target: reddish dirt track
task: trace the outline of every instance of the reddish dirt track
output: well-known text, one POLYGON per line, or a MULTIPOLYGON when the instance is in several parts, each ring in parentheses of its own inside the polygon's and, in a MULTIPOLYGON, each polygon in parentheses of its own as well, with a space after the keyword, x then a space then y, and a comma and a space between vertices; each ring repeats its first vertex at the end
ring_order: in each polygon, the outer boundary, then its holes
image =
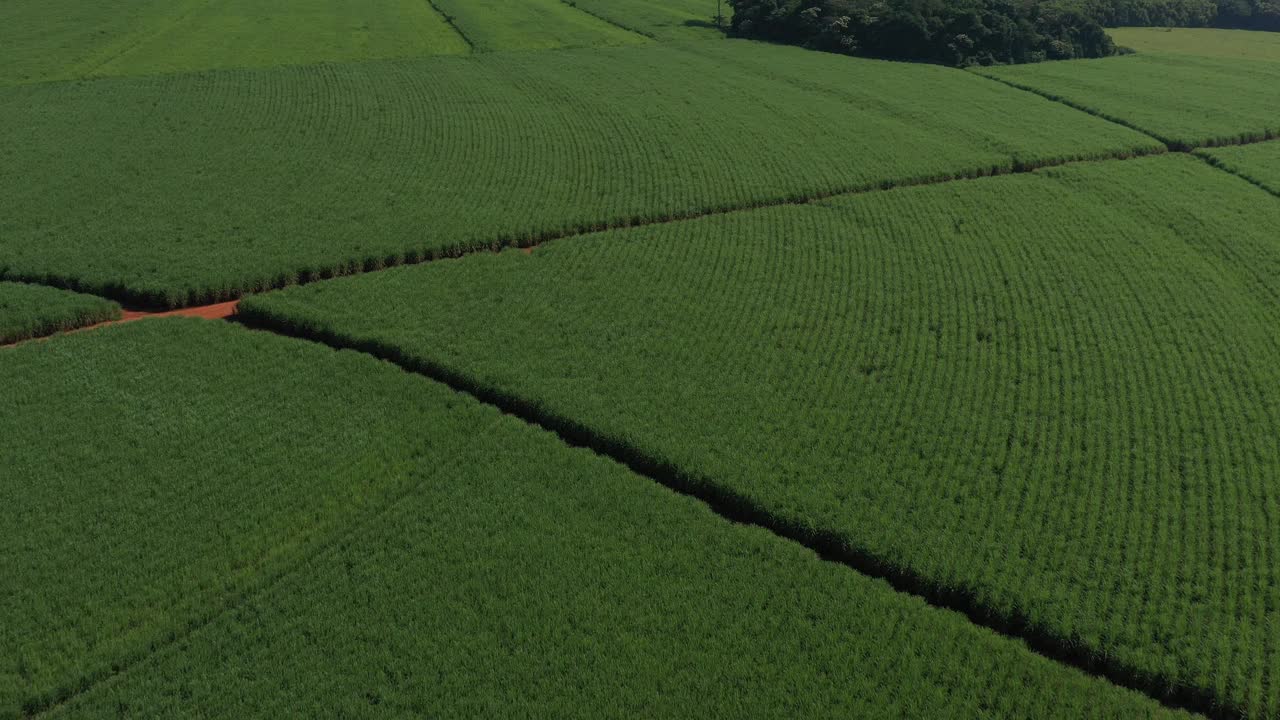
MULTIPOLYGON (((224 320, 234 315, 239 301, 235 300, 211 305, 190 307, 176 310, 156 312, 137 310, 124 310, 120 319, 103 322, 66 331, 62 334, 84 332, 107 326, 151 318, 172 317, 193 317, 214 320, 224 320)), ((46 339, 51 335, 38 338, 33 338, 5 345, 0 345, 0 349, 46 339)))
POLYGON ((209 305, 192 307, 169 311, 157 312, 130 310, 125 310, 120 320, 101 323, 105 325, 114 324, 142 319, 160 317, 196 317, 206 319, 226 319, 235 313, 239 300, 209 305))

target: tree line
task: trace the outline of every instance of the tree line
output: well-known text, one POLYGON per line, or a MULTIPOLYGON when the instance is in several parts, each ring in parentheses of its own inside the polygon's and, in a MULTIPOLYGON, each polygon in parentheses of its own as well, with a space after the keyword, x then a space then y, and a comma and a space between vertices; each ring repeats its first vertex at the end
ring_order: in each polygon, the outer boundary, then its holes
POLYGON ((1059 59, 1103 57, 1121 52, 1103 29, 1106 25, 1215 26, 1280 30, 1280 0, 729 0, 734 10, 730 31, 733 35, 805 46, 816 49, 890 59, 924 61, 956 66, 1023 63, 1059 59))

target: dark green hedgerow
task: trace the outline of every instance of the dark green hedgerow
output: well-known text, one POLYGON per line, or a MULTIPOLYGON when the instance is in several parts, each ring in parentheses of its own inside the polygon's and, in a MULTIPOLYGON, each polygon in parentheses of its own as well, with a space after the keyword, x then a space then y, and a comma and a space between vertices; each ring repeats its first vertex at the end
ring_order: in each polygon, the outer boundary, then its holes
POLYGON ((1280 30, 1280 4, 1270 0, 1028 0, 730 0, 734 6, 732 32, 738 36, 795 44, 815 49, 893 59, 935 62, 957 66, 1019 64, 1055 60, 1107 57, 1125 51, 1115 45, 1103 26, 1139 25, 1235 27, 1280 30))
POLYGON ((122 312, 119 305, 103 298, 64 291, 56 288, 9 282, 0 282, 0 345, 52 334, 118 318, 122 312))
POLYGON ((7 198, 0 222, 0 279, 23 279, 159 306, 209 303, 253 291, 494 246, 520 245, 567 233, 670 219, 873 187, 981 174, 1072 158, 1108 156, 1162 149, 1156 141, 1011 88, 944 68, 868 61, 738 40, 680 46, 531 53, 121 79, 0 89, 0 196, 7 198))
POLYGON ((240 307, 245 321, 372 352, 436 376, 614 454, 733 514, 762 524, 1029 641, 1047 652, 1217 716, 1269 717, 1279 711, 1280 577, 1271 558, 1280 544, 1277 435, 1280 411, 1276 299, 1280 299, 1280 205, 1256 188, 1185 155, 1064 167, 1015 176, 877 193, 550 243, 531 254, 489 254, 252 297, 240 307))
POLYGON ((204 320, 147 320, 0 353, 0 453, 5 459, 0 495, 0 717, 45 710, 67 717, 244 717, 408 715, 432 717, 1146 717, 1166 714, 1152 701, 1033 654, 1024 647, 755 528, 736 526, 616 464, 434 383, 361 355, 204 320))
POLYGON ((732 31, 737 36, 796 44, 816 49, 898 60, 934 62, 958 67, 1110 56, 1117 50, 1096 17, 1074 2, 1035 0, 731 0, 734 7, 732 31))
POLYGON ((1262 31, 1280 31, 1280 5, 1273 0, 1055 0, 1078 7, 1106 26, 1208 27, 1250 29, 1262 31))

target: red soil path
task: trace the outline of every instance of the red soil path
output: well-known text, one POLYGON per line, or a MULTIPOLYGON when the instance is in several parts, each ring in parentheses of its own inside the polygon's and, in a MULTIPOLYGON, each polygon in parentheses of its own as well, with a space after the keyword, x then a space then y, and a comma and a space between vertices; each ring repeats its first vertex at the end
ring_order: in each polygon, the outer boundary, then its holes
MULTIPOLYGON (((151 318, 172 317, 193 317, 214 320, 224 320, 234 315, 239 302, 235 300, 211 305, 189 307, 176 310, 157 312, 138 310, 123 310, 121 319, 113 320, 64 331, 62 334, 83 332, 107 326, 151 318)), ((6 348, 30 342, 44 340, 51 336, 33 338, 5 345, 0 345, 0 348, 6 348)))
MULTIPOLYGON (((234 314, 238 305, 238 300, 208 305, 191 307, 168 311, 156 312, 133 310, 124 310, 121 320, 109 321, 100 325, 109 325, 149 318, 162 317, 196 317, 206 319, 226 319, 234 314)), ((99 325, 93 325, 79 330, 86 330, 99 325)))

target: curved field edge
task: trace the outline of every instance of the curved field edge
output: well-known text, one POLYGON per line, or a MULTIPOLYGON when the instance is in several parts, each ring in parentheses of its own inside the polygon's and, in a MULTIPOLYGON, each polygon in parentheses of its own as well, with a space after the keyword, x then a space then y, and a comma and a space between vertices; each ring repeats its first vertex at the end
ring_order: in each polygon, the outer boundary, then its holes
MULTIPOLYGON (((734 408, 759 412, 754 400, 773 397, 783 409, 794 391, 779 375, 807 378, 816 387, 826 387, 829 395, 843 397, 845 389, 853 396, 870 393, 879 381, 874 351, 861 349, 877 345, 872 339, 843 349, 848 355, 830 363, 848 371, 850 385, 829 385, 832 381, 821 374, 811 377, 812 363, 804 361, 807 344, 795 334, 818 316, 861 317, 858 305, 839 311, 817 307, 810 313, 782 301, 773 322, 783 319, 787 331, 773 338, 764 327, 747 326, 743 349, 758 351, 759 360, 733 349, 728 358, 714 358, 710 342, 680 342, 683 315, 675 314, 692 286, 709 302, 692 302, 685 311, 692 321, 707 308, 717 308, 736 285, 728 284, 695 284, 686 276, 697 273, 673 272, 669 278, 640 258, 646 247, 657 244, 653 257, 727 273, 730 269, 774 267, 785 257, 787 229, 818 229, 833 207, 797 208, 782 212, 761 213, 763 234, 752 234, 744 217, 728 223, 722 218, 661 237, 657 229, 618 238, 600 237, 549 246, 529 258, 511 252, 504 257, 474 258, 430 268, 394 271, 381 279, 352 279, 329 285, 252 298, 244 304, 243 320, 256 326, 264 326, 292 335, 314 338, 335 346, 353 347, 447 382, 634 465, 663 482, 713 503, 726 516, 749 519, 945 605, 962 609, 977 621, 1027 639, 1044 651, 1084 667, 1088 667, 1128 685, 1219 717, 1248 714, 1249 706, 1256 710, 1275 699, 1266 692, 1266 661, 1250 652, 1243 642, 1224 647, 1220 661, 1188 662, 1192 647, 1215 645, 1204 633, 1187 633, 1173 629, 1182 611, 1200 618, 1208 627, 1265 644, 1268 624, 1239 618, 1253 618, 1267 600, 1267 571, 1249 567, 1257 559, 1213 556, 1212 548, 1200 548, 1202 536, 1184 537, 1177 533, 1158 544, 1162 549, 1185 542, 1186 558, 1197 558, 1197 563, 1183 571, 1169 565, 1166 551, 1150 552, 1134 546, 1135 562, 1154 563, 1151 578, 1162 578, 1173 572, 1188 578, 1207 575, 1210 583, 1216 570, 1241 574, 1237 592, 1225 593, 1223 602, 1194 599, 1200 580, 1176 583, 1177 587, 1167 593, 1140 580, 1117 597, 1108 591, 1059 608, 1084 586, 1120 587, 1122 566, 1096 577, 1080 577, 1078 584, 1070 584, 1078 564, 1051 554, 1011 564, 1010 581, 1004 582, 999 573, 976 574, 959 556, 954 563, 956 570, 943 561, 927 562, 911 549, 920 547, 896 545, 879 537, 884 534, 869 528, 865 533, 856 524, 840 523, 839 512, 827 512, 747 474, 748 465, 758 475, 777 465, 800 488, 806 478, 798 472, 857 472, 861 465, 846 468, 837 462, 800 463, 785 454, 770 463, 759 459, 759 453, 743 450, 741 463, 726 459, 725 451, 715 449, 749 444, 762 438, 749 432, 739 432, 742 427, 794 425, 798 435, 821 445, 822 438, 813 435, 806 424, 829 420, 828 413, 839 411, 822 403, 811 416, 771 415, 767 419, 752 416, 738 422, 715 418, 734 416, 734 408), (557 284, 567 288, 576 276, 594 294, 599 283, 639 282, 647 288, 660 277, 672 298, 673 307, 664 306, 665 295, 648 291, 632 293, 649 304, 627 305, 625 286, 617 286, 618 301, 625 304, 601 311, 601 316, 577 322, 576 318, 590 316, 589 307, 576 304, 583 299, 568 290, 563 297, 534 279, 540 267, 544 273, 566 273, 563 282, 557 284), (671 408, 663 416, 668 423, 700 418, 714 426, 698 435, 695 427, 680 425, 703 440, 681 445, 671 432, 657 432, 650 424, 661 407, 671 408), (759 396, 739 396, 739 383, 708 381, 708 377, 682 367, 706 364, 740 375, 751 385, 765 385, 759 396), (684 388, 689 399, 710 394, 729 402, 736 397, 744 403, 727 405, 713 415, 714 402, 703 411, 678 412, 679 392, 665 388, 684 388), (502 317, 514 316, 513 324, 547 328, 547 336, 519 341, 519 331, 503 330, 502 317), (1143 609, 1132 623, 1117 621, 1129 616, 1111 614, 1110 608, 1132 601, 1143 609), (597 361, 578 357, 568 347, 588 347, 593 342, 607 343, 597 361), (1020 581, 1042 572, 1041 582, 1061 581, 1062 593, 1034 588, 1020 581), (707 355, 665 351, 671 344, 703 349, 707 355), (613 398, 610 407, 620 411, 602 411, 591 398, 613 398), (1149 607, 1141 600, 1150 591, 1165 601, 1149 607), (664 340, 644 340, 646 333, 661 327, 664 340), (378 299, 364 314, 347 310, 378 299), (1251 680, 1262 678, 1263 688, 1255 699, 1251 680), (635 353, 635 366, 626 371, 625 353, 635 353), (761 372, 747 372, 745 368, 770 360, 761 372), (1222 615, 1224 602, 1243 615, 1222 615), (497 282, 491 291, 484 290, 487 277, 497 282), (865 367, 853 359, 872 354, 865 367), (1172 631, 1177 644, 1160 641, 1172 631), (751 255, 755 243, 763 243, 758 256, 751 255), (477 319, 497 310, 497 316, 485 321, 477 319), (608 362, 609 372, 596 367, 597 362, 608 362), (652 393, 652 401, 641 393, 640 385, 652 393), (1188 661, 1186 667, 1172 662, 1173 657, 1188 661), (621 379, 639 378, 634 387, 621 379), (701 394, 695 381, 707 381, 701 394), (572 388, 581 387, 581 394, 573 396, 572 388), (448 291, 453 282, 467 282, 448 291), (785 359, 790 365, 770 364, 785 359), (775 357, 774 341, 782 355, 775 357), (634 307, 650 308, 633 314, 634 307), (859 390, 864 379, 869 387, 859 390), (775 391, 768 383, 779 383, 775 391), (607 317, 610 324, 599 325, 607 317)), ((1169 265, 1173 259, 1188 264, 1185 275, 1173 270, 1170 280, 1154 269, 1140 287, 1150 303, 1169 287, 1203 285, 1210 280, 1216 291, 1238 294, 1241 330, 1234 344, 1238 345, 1241 366, 1255 366, 1258 351, 1266 341, 1255 334, 1260 301, 1272 295, 1265 278, 1277 254, 1261 233, 1236 233, 1233 243, 1223 243, 1202 232, 1206 220, 1190 208, 1220 205, 1211 216, 1230 228, 1240 209, 1260 202, 1270 208, 1269 198, 1230 176, 1213 171, 1198 161, 1179 155, 1140 163, 1113 163, 1105 176, 1119 175, 1098 188, 1084 188, 1081 176, 1087 174, 1103 178, 1102 168, 1080 167, 1045 172, 1061 184, 1039 182, 1039 189, 1021 199, 1017 194, 1002 199, 995 196, 996 189, 1029 183, 1031 177, 979 181, 972 186, 904 191, 880 208, 880 196, 843 199, 838 205, 858 204, 863 210, 857 213, 867 228, 885 223, 894 230, 892 239, 855 236, 841 239, 824 232, 801 252, 815 267, 842 266, 830 253, 845 241, 855 248, 882 244, 900 246, 901 256, 893 263, 874 253, 865 265, 868 268, 910 266, 915 255, 906 248, 933 244, 928 242, 912 242, 907 240, 918 235, 888 219, 901 216, 902 204, 896 199, 921 198, 920 206, 937 208, 942 197, 956 200, 963 190, 982 191, 978 201, 957 203, 954 211, 926 216, 924 226, 934 232, 919 235, 920 240, 938 235, 937 243, 952 248, 966 246, 948 239, 952 228, 964 240, 961 227, 974 222, 991 223, 1021 210, 1042 219, 1047 205, 1071 200, 1085 215, 1063 217, 1044 226, 1055 231, 1032 243, 1036 231, 1029 219, 1026 226, 998 227, 992 238, 1011 249, 1044 242, 1046 249, 1063 245, 1091 262, 1080 267, 1092 267, 1093 261, 1112 253, 1141 253, 1143 248, 1157 251, 1151 258, 1157 266, 1169 265), (1108 197, 1114 212, 1099 212, 1089 210, 1089 198, 1108 197), (1151 233, 1142 233, 1145 223, 1154 222, 1151 233)), ((983 323, 967 323, 959 316, 961 331, 953 329, 957 317, 944 313, 950 335, 959 333, 973 346, 975 357, 989 357, 993 328, 998 342, 1001 330, 1014 331, 1022 324, 1024 335, 1036 327, 1021 312, 995 322, 1009 323, 993 327, 987 313, 1009 312, 1003 305, 984 299, 983 323), (970 324, 978 326, 976 345, 970 324)), ((1184 461, 1190 477, 1201 482, 1226 483, 1225 493, 1248 493, 1265 467, 1251 465, 1224 478, 1216 455, 1203 461, 1184 461)), ((1193 506, 1202 499, 1194 490, 1186 501, 1159 490, 1118 491, 1116 503, 1127 507, 1137 496, 1148 498, 1151 514, 1166 517, 1163 511, 1186 505, 1186 519, 1172 522, 1200 528, 1207 520, 1193 506)), ((1208 338, 1196 317, 1215 317, 1222 308, 1183 308, 1181 304, 1169 310, 1169 317, 1158 316, 1157 321, 1173 323, 1164 342, 1183 347, 1199 332, 1208 338)), ((1124 513, 1108 513, 1104 524, 1098 519, 1099 529, 1080 537, 1081 546, 1107 545, 1099 540, 1134 533, 1145 538, 1161 526, 1121 517, 1124 513)), ((973 485, 976 490, 993 482, 1007 488, 986 508, 981 499, 966 507, 965 516, 985 517, 977 505, 984 509, 1009 498, 1044 493, 1046 480, 1057 476, 1035 473, 1041 486, 1022 490, 1015 478, 1034 469, 1030 465, 1011 467, 1006 480, 973 485)), ((1075 518, 1076 501, 1097 500, 1099 489, 1087 482, 1071 482, 1072 502, 1025 507, 1025 518, 1047 515, 1053 506, 1065 508, 1065 517, 1075 518)), ((1199 407, 1208 402, 1202 417, 1194 412, 1175 421, 1211 427, 1217 422, 1218 401, 1200 399, 1197 392, 1170 393, 1183 399, 1182 407, 1199 407)), ((931 447, 945 457, 963 456, 966 448, 987 447, 988 443, 951 447, 953 442, 940 437, 941 442, 931 443, 926 429, 920 439, 912 439, 912 446, 931 447)), ((1174 367, 1197 368, 1196 373, 1214 372, 1222 353, 1199 352, 1174 367)), ((1067 463, 1087 468, 1083 472, 1089 481, 1110 451, 1110 442, 1100 445, 1106 448, 1067 463)), ((1224 405, 1244 389, 1262 382, 1265 374, 1239 378, 1221 388, 1224 405)), ((914 517, 935 519, 937 524, 966 525, 946 509, 946 499, 939 500, 942 511, 934 514, 927 507, 917 507, 914 517)), ((1110 400, 1090 401, 1071 413, 1108 417, 1110 400)), ((1102 387, 1098 377, 1086 377, 1069 392, 1076 400, 1102 387)), ((1138 363, 1127 363, 1140 376, 1136 387, 1143 387, 1144 378, 1167 376, 1176 380, 1178 373, 1157 367, 1153 376, 1138 363)), ((998 454, 980 456, 973 468, 986 472, 990 462, 998 466, 996 476, 1003 477, 1005 461, 998 454)), ((1123 293, 1113 298, 1116 302, 1126 302, 1124 278, 1103 273, 1106 277, 1098 282, 1105 288, 1118 287, 1123 293)), ((1117 327, 1095 326, 1092 319, 1081 320, 1084 324, 1074 332, 1120 332, 1124 322, 1117 327)), ((1100 564, 1114 562, 1114 549, 1124 555, 1125 544, 1098 548, 1100 564)), ((1012 538, 1035 544, 1036 534, 1018 531, 1016 518, 1010 518, 1012 538)), ((865 320, 873 326, 894 314, 891 308, 868 305, 879 310, 865 320)), ((1111 376, 1112 359, 1131 356, 1129 352, 1112 353, 1113 358, 1099 365, 1109 378, 1131 379, 1125 375, 1111 376)), ((727 313, 715 327, 739 328, 742 319, 727 313)), ((864 418, 865 424, 894 427, 894 416, 864 418)), ((780 288, 755 288, 779 293, 777 301, 794 300, 795 291, 780 288)), ((1258 512, 1241 513, 1241 527, 1254 527, 1258 512)), ((1040 288, 1043 297, 1054 298, 1078 293, 1040 288)), ((1002 416, 972 422, 986 428, 1003 424, 1002 416)), ((963 376, 965 364, 944 370, 940 377, 963 376)), ((913 508, 920 499, 903 489, 902 502, 913 508)), ((1058 537, 1072 537, 1066 523, 1054 522, 1058 537)), ((878 508, 880 490, 873 487, 867 504, 871 508, 878 508)), ((958 468, 957 479, 971 479, 969 462, 958 468)), ((989 269, 985 274, 998 294, 998 274, 989 269)), ((885 373, 902 381, 906 368, 896 368, 885 373)), ((855 282, 844 270, 831 271, 846 283, 855 282)), ((701 327, 701 333, 710 319, 702 315, 690 328, 701 327)), ((1079 427, 1067 424, 1062 437, 1071 438, 1079 427)), ((1080 348, 1085 359, 1095 356, 1087 343, 1080 348)), ((1035 418, 1038 405, 1028 404, 1026 417, 1035 418)), ((750 316, 767 313, 773 305, 761 305, 750 316)), ((796 443, 782 443, 773 450, 784 453, 796 443)), ((612 295, 597 296, 604 308, 612 302, 612 295)), ((1047 379, 1067 371, 1045 368, 1047 379)), ((726 332, 720 343, 730 345, 734 332, 726 332)), ((857 474, 846 492, 857 494, 857 474)), ((1136 474, 1148 471, 1143 463, 1130 469, 1136 474)), ((1041 389, 1025 388, 1026 395, 1037 397, 1041 389)), ((814 497, 831 499, 844 495, 820 493, 814 497)), ((837 327, 829 330, 831 337, 845 336, 837 327)), ((939 290, 944 296, 968 286, 939 290)), ((866 447, 878 447, 871 437, 864 438, 866 447)), ((1220 541, 1230 546, 1237 539, 1231 535, 1220 541)), ((1038 443, 1052 447, 1056 435, 1038 443)), ((955 415, 967 417, 965 402, 955 415)), ((1138 336, 1144 343, 1155 341, 1144 333, 1138 336)), ((1152 465, 1162 463, 1163 453, 1157 453, 1152 465)), ((850 513, 868 523, 867 513, 850 513)), ((1157 421, 1155 427, 1164 427, 1175 420, 1157 421)), ((957 396, 969 392, 963 388, 951 388, 957 396)), ((1152 408, 1166 401, 1152 396, 1152 408)), ((1073 360, 1063 367, 1069 369, 1084 359, 1073 360)), ((841 250, 854 256, 866 250, 841 250)), ((941 490, 946 483, 925 483, 941 490)), ((902 481, 893 472, 888 483, 902 481)), ((1074 282, 1069 276, 1062 281, 1070 288, 1074 282)), ((992 435, 1003 446, 1004 434, 992 435)), ((962 278, 970 271, 952 269, 962 278)), ((1005 382, 1016 382, 1020 375, 1003 379, 1005 382)), ((842 426, 832 427, 832 434, 839 435, 842 426)), ((1066 350, 1073 338, 1062 338, 1066 350)), ((973 548, 977 557, 987 548, 973 548)), ((904 279, 893 286, 910 286, 904 279)), ((925 531, 922 539, 936 538, 925 531)), ((1009 442, 1017 446, 1012 430, 1009 442)), ((1004 400, 989 400, 1003 407, 1004 400)), ((1276 217, 1273 207, 1266 217, 1276 217)), ((1056 343, 1045 352, 1056 352, 1056 343)), ((1130 427, 1122 421, 1115 428, 1130 427)), ((1142 297, 1133 298, 1140 308, 1142 297)), ((978 263, 990 267, 990 259, 978 263)), ((1040 541, 1052 541, 1041 533, 1040 541)), ((751 281, 754 275, 747 275, 743 282, 751 281)), ((885 517, 895 517, 890 508, 885 517)), ((928 417, 930 407, 921 408, 928 417)), ((1056 357, 1046 354, 1041 361, 1056 357)), ((1219 452, 1236 452, 1234 447, 1219 452)))
POLYGON ((1035 656, 1025 648, 760 531, 731 524, 611 462, 435 383, 364 356, 220 323, 166 319, 62 338, 0 356, 6 377, 62 398, 42 405, 31 397, 4 421, 27 428, 0 441, 37 445, 15 453, 26 463, 47 449, 115 453, 140 464, 112 463, 120 482, 85 471, 53 488, 32 475, 8 475, 3 488, 27 501, 0 513, 20 563, 2 565, 20 585, 0 634, 18 640, 0 665, 0 715, 181 716, 193 711, 239 717, 363 707, 381 697, 411 702, 428 714, 463 713, 508 692, 513 702, 532 696, 563 714, 597 717, 627 707, 689 711, 775 708, 776 714, 826 714, 860 704, 869 712, 905 698, 916 713, 1074 717, 1086 712, 1117 717, 1165 715, 1154 702, 1035 656), (196 481, 200 491, 172 490, 186 462, 208 474, 233 441, 247 472, 196 481), (169 430, 119 443, 119 413, 134 423, 154 420, 155 405, 190 409, 171 418, 169 430), (291 508, 282 485, 316 482, 312 470, 329 468, 333 485, 314 497, 303 487, 292 488, 307 507, 291 508), (283 478, 261 464, 285 449, 313 466, 283 478), (122 643, 108 623, 133 617, 151 637, 122 643), (97 633, 113 651, 75 652, 75 632, 97 633), (80 397, 84 390, 118 398, 112 412, 93 412, 80 397), (79 450, 39 427, 50 424, 81 429, 79 450), (191 584, 190 572, 207 579, 174 596, 179 603, 156 606, 152 594, 191 584), (461 684, 412 683, 407 694, 402 679, 458 672, 461 684), (234 439, 223 434, 228 414, 251 426, 234 439), (38 649, 71 662, 55 671, 42 665, 38 649), (511 652, 514 627, 530 646, 540 652, 511 652), (266 546, 241 541, 269 522, 266 546), (41 617, 47 610, 61 617, 56 639, 41 617), (215 544, 219 558, 207 563, 199 537, 215 544), (312 438, 312 431, 346 423, 328 440, 312 438), (131 518, 112 511, 120 501, 133 508, 131 518), (236 520, 244 508, 258 519, 236 520))
POLYGON ((487 54, 458 58, 204 74, 11 89, 13 102, 0 104, 19 131, 0 146, 33 175, 11 172, 13 242, 0 249, 0 276, 92 292, 151 307, 169 308, 218 302, 252 292, 495 247, 522 246, 577 233, 676 220, 875 189, 1015 172, 1065 162, 1161 152, 1165 148, 1150 138, 959 71, 883 63, 755 44, 728 41, 630 49, 487 54), (47 192, 34 193, 32 178, 56 174, 47 192), (814 122, 816 135, 795 137, 796 122, 814 122), (305 114, 291 96, 304 96, 318 110, 305 114), (974 100, 957 108, 947 95, 974 100))
POLYGON ((0 345, 5 345, 118 319, 122 313, 121 307, 115 302, 91 295, 70 292, 40 285, 0 281, 0 345))

